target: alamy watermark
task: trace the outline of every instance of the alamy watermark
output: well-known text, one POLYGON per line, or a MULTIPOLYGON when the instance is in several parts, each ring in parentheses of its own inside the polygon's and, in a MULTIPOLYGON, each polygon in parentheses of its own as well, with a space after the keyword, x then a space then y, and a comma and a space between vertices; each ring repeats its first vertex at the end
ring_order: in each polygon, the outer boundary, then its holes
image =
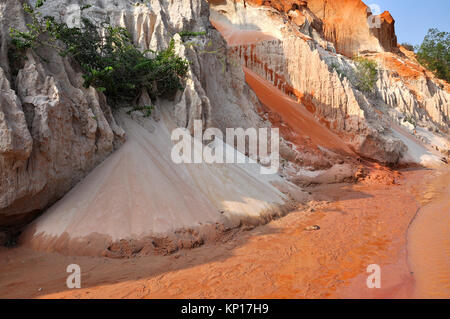
POLYGON ((66 278, 66 284, 69 289, 80 288, 81 288, 81 269, 79 265, 75 264, 71 264, 67 266, 66 271, 66 272, 71 274, 66 278))
POLYGON ((260 170, 260 174, 275 174, 278 172, 280 160, 279 149, 279 128, 270 128, 270 137, 268 128, 249 128, 245 130, 242 128, 226 128, 226 139, 224 140, 222 131, 217 128, 208 128, 203 132, 202 120, 194 120, 194 133, 191 137, 190 130, 183 128, 178 128, 173 131, 171 135, 171 140, 177 143, 172 147, 171 157, 173 162, 177 164, 185 163, 187 164, 198 163, 214 164, 235 163, 239 164, 260 162, 260 170), (204 142, 209 144, 204 146, 204 142))
POLYGON ((370 274, 367 279, 366 282, 367 287, 371 289, 376 288, 381 288, 381 267, 376 264, 372 264, 367 267, 367 273, 371 273, 370 274))
MULTIPOLYGON (((70 4, 62 9, 59 13, 59 17, 62 22, 66 23, 69 28, 82 28, 83 24, 83 17, 84 17, 83 13, 92 7, 92 5, 84 5, 84 6, 77 4, 70 4)), ((107 15, 98 10, 91 10, 89 13, 89 20, 93 23, 100 26, 105 20, 110 21, 107 15)))
POLYGON ((380 16, 382 12, 381 11, 381 7, 377 4, 369 4, 367 10, 367 11, 370 15, 368 16, 367 21, 370 29, 371 28, 381 28, 381 20, 380 16))

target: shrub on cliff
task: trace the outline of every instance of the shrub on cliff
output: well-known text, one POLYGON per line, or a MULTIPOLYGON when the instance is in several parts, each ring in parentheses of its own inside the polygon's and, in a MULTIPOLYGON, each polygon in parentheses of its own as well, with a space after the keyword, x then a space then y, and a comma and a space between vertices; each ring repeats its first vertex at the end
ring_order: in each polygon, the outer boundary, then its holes
MULTIPOLYGON (((44 46, 55 49, 63 56, 69 56, 82 67, 85 87, 93 86, 106 95, 110 104, 115 107, 135 101, 143 89, 147 90, 153 99, 158 96, 169 96, 182 88, 182 78, 188 73, 188 62, 175 54, 173 39, 166 50, 159 52, 150 51, 141 52, 133 45, 130 35, 125 28, 111 26, 105 22, 98 26, 93 24, 89 19, 82 17, 80 27, 69 27, 66 23, 58 22, 52 17, 47 16, 43 17, 37 10, 24 3, 24 11, 30 15, 32 22, 28 26, 29 31, 23 32, 15 29, 11 30, 12 43, 18 52, 29 48, 34 49, 44 46)), ((36 8, 42 7, 44 0, 36 2, 36 8)))
POLYGON ((355 57, 354 60, 356 66, 355 73, 355 86, 361 91, 365 93, 369 93, 374 91, 375 85, 378 78, 377 62, 361 57, 355 57))
POLYGON ((438 78, 446 80, 448 83, 450 80, 450 32, 442 32, 437 29, 430 29, 425 37, 423 42, 417 49, 417 58, 420 63, 434 73, 438 78))

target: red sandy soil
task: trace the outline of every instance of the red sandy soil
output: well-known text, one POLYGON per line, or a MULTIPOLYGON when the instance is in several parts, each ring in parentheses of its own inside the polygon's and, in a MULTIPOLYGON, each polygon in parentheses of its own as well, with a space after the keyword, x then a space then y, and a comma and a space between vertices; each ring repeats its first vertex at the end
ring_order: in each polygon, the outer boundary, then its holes
POLYGON ((301 136, 309 136, 314 143, 329 149, 339 154, 348 155, 356 155, 340 138, 325 127, 317 122, 312 114, 301 104, 296 102, 274 86, 268 81, 259 76, 248 68, 243 67, 246 77, 246 82, 256 94, 261 102, 272 111, 280 115, 283 120, 301 136))
MULTIPOLYGON (((389 298, 400 298, 421 296, 415 288, 415 280, 408 265, 406 249, 408 227, 426 196, 430 197, 430 193, 421 191, 425 181, 433 183, 434 171, 426 170, 403 171, 397 185, 345 184, 319 186, 311 189, 314 199, 310 206, 266 225, 229 234, 221 241, 190 250, 182 250, 170 256, 152 256, 129 259, 113 259, 97 257, 71 257, 50 253, 37 252, 21 247, 0 250, 0 298, 244 298, 330 298, 334 297, 389 298), (66 266, 73 263, 80 265, 82 273, 82 289, 68 290, 65 284, 67 276, 66 266), (366 267, 373 263, 381 265, 381 289, 367 289, 366 284, 366 267), (319 225, 321 229, 308 232, 304 227, 319 225)), ((450 175, 447 171, 443 182, 434 187, 434 194, 448 184, 450 175)))

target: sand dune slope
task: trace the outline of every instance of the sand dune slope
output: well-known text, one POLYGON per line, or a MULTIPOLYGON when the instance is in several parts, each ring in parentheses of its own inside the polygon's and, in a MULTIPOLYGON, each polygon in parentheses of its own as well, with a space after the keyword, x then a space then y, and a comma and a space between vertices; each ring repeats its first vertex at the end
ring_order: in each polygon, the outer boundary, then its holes
MULTIPOLYGON (((162 114, 162 120, 158 122, 143 118, 140 124, 124 113, 118 116, 120 123, 127 133, 128 139, 125 144, 98 167, 85 179, 29 226, 22 240, 34 248, 73 254, 91 255, 108 252, 114 243, 126 241, 134 253, 141 251, 143 244, 135 245, 137 241, 147 238, 154 247, 154 238, 167 238, 165 245, 176 249, 180 246, 194 245, 205 240, 204 229, 208 229, 207 233, 211 233, 211 228, 229 229, 243 222, 258 222, 274 214, 282 214, 286 211, 289 196, 280 192, 274 185, 282 186, 283 190, 289 189, 297 191, 297 197, 303 193, 277 175, 260 175, 259 164, 175 164, 170 157, 173 144, 170 139, 170 132, 174 125, 170 120, 170 114, 162 114)), ((123 248, 116 248, 123 253, 123 248)))

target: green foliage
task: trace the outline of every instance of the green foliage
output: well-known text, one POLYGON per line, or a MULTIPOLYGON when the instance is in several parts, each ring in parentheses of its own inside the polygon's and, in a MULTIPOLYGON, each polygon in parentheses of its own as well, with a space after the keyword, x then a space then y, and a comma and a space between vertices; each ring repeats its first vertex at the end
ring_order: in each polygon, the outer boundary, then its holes
POLYGON ((365 93, 369 93, 374 91, 375 84, 378 78, 377 63, 374 61, 361 57, 355 57, 354 60, 356 67, 355 73, 356 81, 356 87, 361 91, 365 93))
POLYGON ((37 0, 35 6, 35 8, 38 8, 42 7, 46 0, 37 0))
MULTIPOLYGON (((182 80, 188 73, 188 62, 175 54, 175 44, 172 39, 167 49, 160 52, 150 51, 141 52, 133 44, 130 35, 125 28, 114 27, 105 22, 98 26, 93 24, 89 19, 82 17, 80 27, 69 28, 67 24, 56 21, 53 17, 43 16, 25 3, 24 9, 31 17, 32 22, 28 26, 29 31, 23 32, 11 28, 12 43, 16 50, 35 49, 45 46, 56 49, 62 57, 68 56, 80 64, 83 70, 84 85, 86 88, 92 85, 100 91, 105 93, 111 105, 118 106, 131 103, 137 99, 142 90, 146 89, 152 98, 159 97, 170 97, 178 90, 183 89, 182 80)), ((43 1, 38 1, 38 5, 42 6, 43 1)), ((85 6, 83 10, 89 7, 85 6)))
POLYGON ((341 80, 348 79, 352 85, 362 92, 367 93, 373 92, 378 76, 377 66, 376 62, 360 57, 354 57, 355 69, 348 69, 342 68, 338 63, 333 63, 329 66, 330 72, 336 72, 341 80))
POLYGON ((437 29, 430 29, 425 37, 423 42, 417 49, 417 59, 423 66, 434 72, 436 76, 449 82, 450 80, 450 50, 449 52, 450 44, 450 32, 442 32, 437 29))
POLYGON ((132 108, 132 109, 127 112, 127 114, 130 114, 135 111, 142 111, 144 113, 144 117, 148 117, 150 116, 152 111, 154 107, 153 105, 150 105, 146 106, 136 106, 132 108))

